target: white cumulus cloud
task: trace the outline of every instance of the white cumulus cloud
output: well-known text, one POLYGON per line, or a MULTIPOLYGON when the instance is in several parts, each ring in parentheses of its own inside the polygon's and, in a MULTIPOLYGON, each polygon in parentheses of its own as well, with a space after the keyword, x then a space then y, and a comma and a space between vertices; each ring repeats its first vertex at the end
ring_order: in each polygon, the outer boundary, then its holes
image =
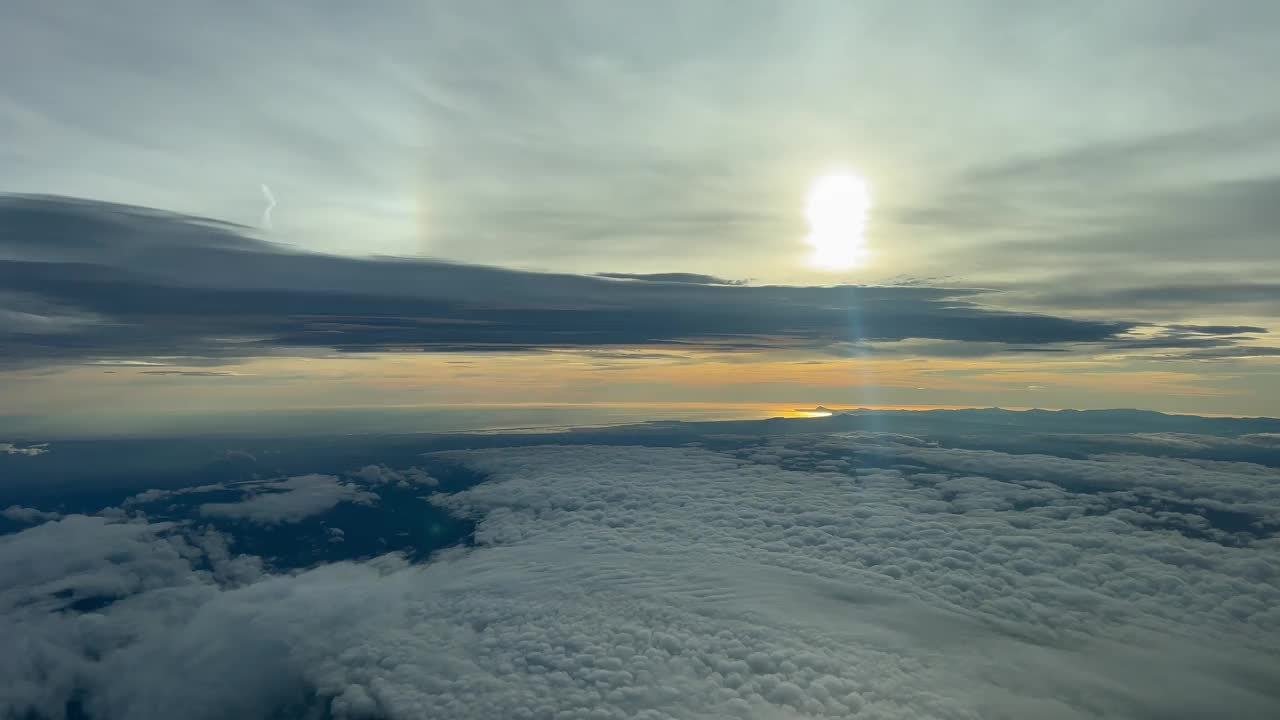
POLYGON ((393 484, 403 488, 407 488, 415 486, 434 487, 438 485, 438 480, 419 467, 410 467, 403 470, 396 470, 384 465, 371 464, 349 473, 351 477, 372 485, 393 484))
POLYGON ((44 511, 34 508, 17 505, 11 505, 0 512, 0 516, 8 519, 12 521, 27 524, 37 524, 52 520, 56 520, 62 517, 61 513, 44 511))
POLYGON ((7 442, 0 442, 0 454, 15 455, 37 456, 48 452, 48 443, 34 444, 23 446, 7 442))
POLYGON ((371 505, 377 502, 378 496, 330 475, 308 474, 288 478, 284 480, 241 485, 249 490, 243 498, 235 502, 208 503, 200 505, 199 511, 202 516, 238 519, 261 524, 296 523, 306 518, 321 514, 344 502, 371 505))

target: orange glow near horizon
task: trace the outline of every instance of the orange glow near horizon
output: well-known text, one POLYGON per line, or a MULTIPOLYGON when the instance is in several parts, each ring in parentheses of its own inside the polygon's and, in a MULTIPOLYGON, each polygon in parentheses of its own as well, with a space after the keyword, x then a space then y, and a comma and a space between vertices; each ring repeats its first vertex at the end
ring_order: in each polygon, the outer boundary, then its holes
MULTIPOLYGON (((9 413, 67 411, 90 404, 106 408, 124 403, 141 410, 170 411, 179 408, 216 412, 259 408, 556 406, 587 403, 618 407, 756 407, 771 417, 807 406, 845 407, 851 402, 881 408, 927 408, 1052 405, 1071 406, 1078 401, 1061 393, 1096 393, 1092 406, 1148 407, 1157 398, 1211 399, 1241 397, 1241 391, 1200 374, 1150 369, 1101 359, 1048 362, 1018 358, 943 358, 909 357, 798 359, 796 353, 778 352, 747 355, 694 351, 655 357, 652 352, 631 359, 623 349, 604 355, 589 351, 558 350, 531 354, 379 354, 301 358, 259 358, 218 368, 191 368, 203 372, 189 376, 144 374, 153 366, 80 366, 53 373, 17 373, 4 410, 9 413), (936 402, 914 403, 916 392, 936 402), (873 397, 857 394, 867 387, 878 391, 873 397)), ((1182 411, 1195 405, 1163 403, 1159 406, 1182 411)), ((1216 403, 1205 410, 1224 411, 1232 405, 1216 403)))

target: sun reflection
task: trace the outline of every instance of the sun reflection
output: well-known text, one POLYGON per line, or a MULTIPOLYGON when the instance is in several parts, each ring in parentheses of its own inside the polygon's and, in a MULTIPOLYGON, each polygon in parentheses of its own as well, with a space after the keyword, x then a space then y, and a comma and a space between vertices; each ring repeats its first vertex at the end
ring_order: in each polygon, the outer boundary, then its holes
POLYGON ((810 230, 806 241, 815 248, 812 258, 813 264, 823 269, 835 271, 844 270, 862 265, 867 257, 866 231, 871 203, 870 187, 864 178, 851 172, 840 172, 822 176, 815 181, 808 194, 804 214, 810 230))

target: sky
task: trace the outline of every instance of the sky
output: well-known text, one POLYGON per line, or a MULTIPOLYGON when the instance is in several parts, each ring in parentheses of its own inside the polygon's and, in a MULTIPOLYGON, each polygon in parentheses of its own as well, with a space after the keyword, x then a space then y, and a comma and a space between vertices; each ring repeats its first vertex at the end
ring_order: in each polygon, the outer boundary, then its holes
POLYGON ((967 2, 429 3, 389 0, 372 8, 334 2, 18 3, 7 4, 0 36, 0 86, 0 328, 0 412, 12 418, 84 416, 105 426, 118 416, 332 408, 572 403, 1133 407, 1181 412, 1274 415, 1280 407, 1280 344, 1272 337, 1280 294, 1280 97, 1272 91, 1280 6, 1270 2, 967 2), (853 268, 815 267, 807 240, 805 199, 816 181, 837 172, 861 179, 870 191, 864 254, 853 268))

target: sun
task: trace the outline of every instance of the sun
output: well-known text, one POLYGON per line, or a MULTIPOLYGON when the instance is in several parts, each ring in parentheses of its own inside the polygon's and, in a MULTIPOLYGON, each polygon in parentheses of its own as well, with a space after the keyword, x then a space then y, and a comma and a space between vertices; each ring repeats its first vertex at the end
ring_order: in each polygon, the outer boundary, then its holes
POLYGON ((833 271, 846 270, 863 264, 867 255, 865 236, 871 204, 870 188, 865 178, 851 172, 840 172, 824 175, 816 180, 809 191, 805 207, 805 217, 810 229, 806 241, 815 248, 812 261, 817 267, 833 271))

